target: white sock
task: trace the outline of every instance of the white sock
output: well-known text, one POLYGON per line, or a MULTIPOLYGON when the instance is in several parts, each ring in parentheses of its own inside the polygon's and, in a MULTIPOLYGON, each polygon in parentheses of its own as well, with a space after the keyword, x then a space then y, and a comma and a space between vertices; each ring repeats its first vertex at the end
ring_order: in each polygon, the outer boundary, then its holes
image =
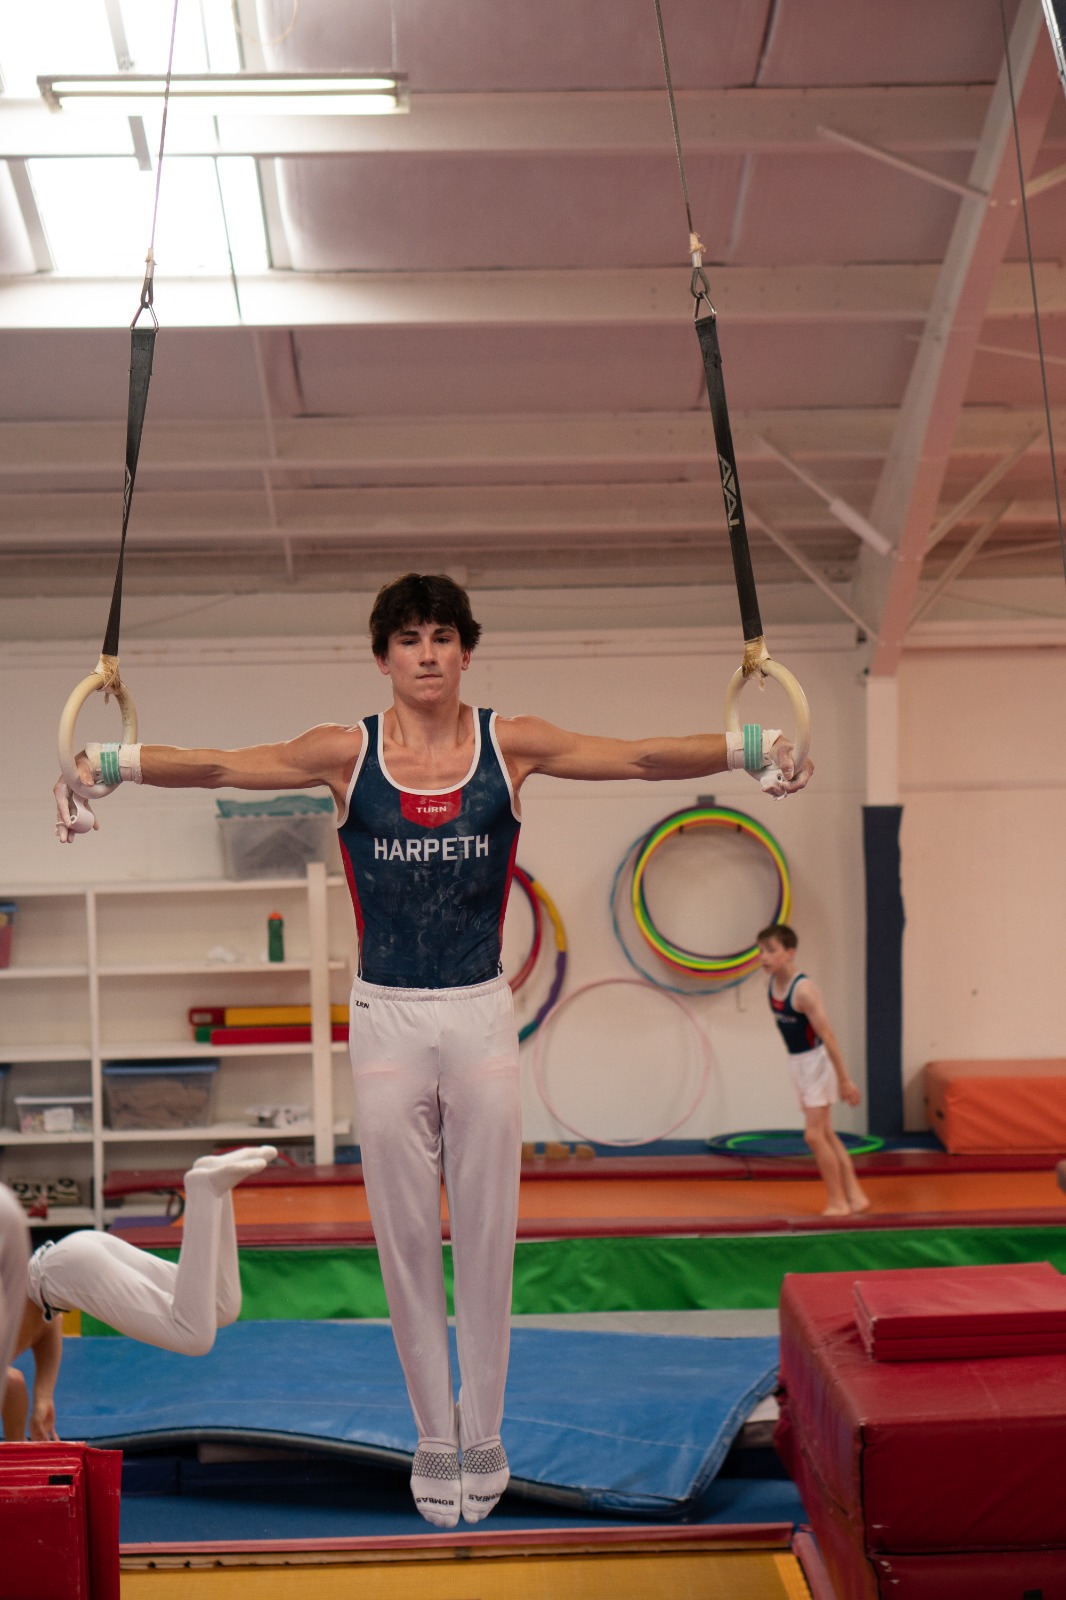
POLYGON ((275 1147, 268 1146, 242 1148, 220 1155, 199 1158, 186 1176, 186 1181, 202 1178, 216 1195, 221 1195, 235 1187, 243 1180, 264 1170, 277 1154, 275 1147))
POLYGON ((501 1442, 480 1447, 463 1449, 461 1481, 462 1493, 462 1516, 467 1523, 475 1523, 485 1518, 494 1508, 507 1486, 510 1474, 506 1455, 501 1442))
POLYGON ((452 1528, 459 1522, 461 1491, 459 1459, 457 1451, 434 1448, 420 1443, 414 1458, 410 1482, 412 1494, 418 1511, 429 1522, 438 1528, 452 1528))

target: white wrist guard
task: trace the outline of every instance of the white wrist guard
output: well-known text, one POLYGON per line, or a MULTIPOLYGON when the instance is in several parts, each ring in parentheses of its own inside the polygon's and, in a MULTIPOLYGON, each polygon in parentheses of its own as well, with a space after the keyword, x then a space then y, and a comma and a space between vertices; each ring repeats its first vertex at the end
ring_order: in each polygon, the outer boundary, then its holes
POLYGON ((743 769, 756 776, 765 769, 774 765, 773 746, 781 736, 781 729, 763 729, 759 724, 745 724, 741 731, 726 732, 727 759, 729 771, 743 769))
POLYGON ((91 743, 85 745, 85 754, 90 766, 94 783, 117 784, 123 782, 141 783, 140 744, 91 743))

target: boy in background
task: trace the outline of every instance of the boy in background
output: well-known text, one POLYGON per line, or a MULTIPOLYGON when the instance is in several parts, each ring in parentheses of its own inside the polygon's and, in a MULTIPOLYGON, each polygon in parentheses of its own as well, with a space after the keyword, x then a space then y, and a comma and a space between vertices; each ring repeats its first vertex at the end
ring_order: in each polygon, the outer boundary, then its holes
POLYGON ((819 991, 805 974, 796 972, 797 935, 789 925, 775 924, 763 929, 757 936, 762 968, 769 976, 768 1000, 786 1045, 793 1082, 805 1119, 805 1140, 813 1154, 826 1188, 827 1204, 822 1215, 841 1216, 867 1211, 871 1202, 859 1185, 848 1151, 831 1126, 831 1107, 839 1098, 856 1107, 861 1099, 860 1091, 847 1072, 837 1040, 827 1018, 819 991))

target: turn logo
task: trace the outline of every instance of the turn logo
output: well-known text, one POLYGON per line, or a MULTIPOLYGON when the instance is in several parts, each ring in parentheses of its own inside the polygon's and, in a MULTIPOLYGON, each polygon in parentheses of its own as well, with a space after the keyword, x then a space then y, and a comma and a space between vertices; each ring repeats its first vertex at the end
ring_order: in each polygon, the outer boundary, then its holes
POLYGON ((460 815, 462 804, 462 788, 449 793, 428 795, 401 791, 401 813, 405 820, 426 828, 434 828, 453 821, 460 815))

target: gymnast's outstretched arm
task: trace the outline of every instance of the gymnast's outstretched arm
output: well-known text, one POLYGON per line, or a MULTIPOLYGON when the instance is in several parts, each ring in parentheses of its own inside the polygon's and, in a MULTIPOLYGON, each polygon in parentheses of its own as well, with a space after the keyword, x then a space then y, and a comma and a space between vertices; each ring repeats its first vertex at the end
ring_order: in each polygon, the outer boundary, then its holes
MULTIPOLYGON (((323 785, 330 789, 339 806, 343 806, 346 789, 360 751, 362 736, 359 728, 323 723, 287 741, 228 750, 141 744, 112 746, 90 745, 75 758, 78 769, 87 787, 100 781, 127 781, 165 788, 301 789, 323 785)), ((78 799, 72 808, 71 790, 62 776, 53 788, 57 811, 57 835, 66 844, 85 828, 73 825, 75 808, 93 817, 84 799, 78 799)))

